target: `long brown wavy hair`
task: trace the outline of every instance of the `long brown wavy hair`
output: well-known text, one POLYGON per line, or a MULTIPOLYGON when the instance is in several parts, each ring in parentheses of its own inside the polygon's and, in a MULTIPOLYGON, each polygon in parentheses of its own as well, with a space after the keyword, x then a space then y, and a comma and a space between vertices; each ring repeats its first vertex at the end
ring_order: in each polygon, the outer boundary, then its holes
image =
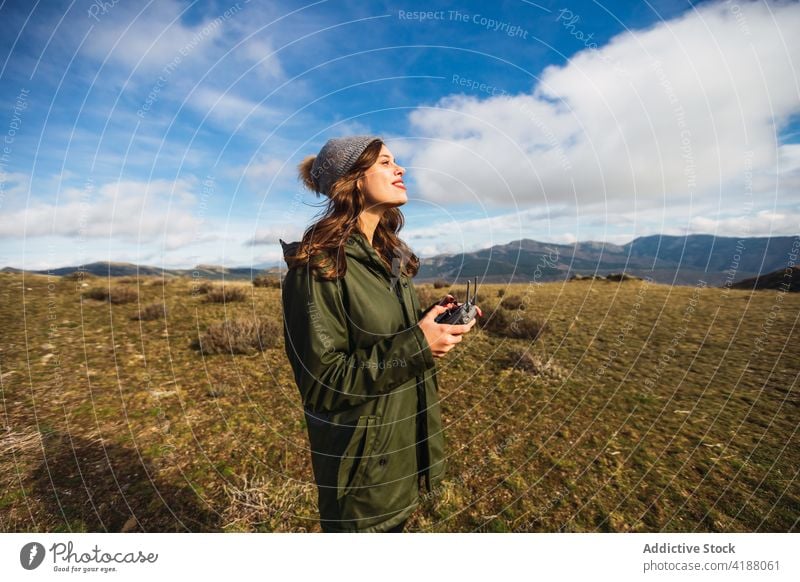
MULTIPOLYGON (((345 257, 344 246, 352 232, 362 232, 358 224, 359 215, 366 207, 365 197, 358 187, 357 182, 377 161, 383 142, 377 139, 369 145, 357 160, 349 172, 334 182, 330 189, 328 203, 322 217, 307 228, 293 255, 286 254, 287 263, 292 267, 307 265, 320 279, 333 280, 345 276, 347 267, 345 257)), ((404 216, 397 206, 384 211, 373 235, 373 246, 392 273, 393 259, 399 259, 400 270, 408 277, 414 277, 419 270, 419 259, 398 236, 404 224, 404 216)), ((310 172, 316 156, 310 154, 298 166, 299 176, 305 187, 318 193, 310 172)))

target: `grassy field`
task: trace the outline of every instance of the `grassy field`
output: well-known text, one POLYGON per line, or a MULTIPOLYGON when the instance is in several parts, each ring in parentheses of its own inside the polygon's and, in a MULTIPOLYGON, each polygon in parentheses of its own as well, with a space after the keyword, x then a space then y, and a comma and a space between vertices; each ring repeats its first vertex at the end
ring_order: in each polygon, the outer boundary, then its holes
MULTIPOLYGON (((577 281, 560 283, 482 286, 480 306, 490 315, 504 293, 505 317, 544 328, 536 340, 509 337, 496 327, 475 330, 437 366, 450 465, 444 485, 425 497, 406 530, 441 532, 494 531, 734 532, 797 531, 800 514, 798 356, 800 295, 773 291, 745 292, 702 287, 672 287, 641 281, 577 281)), ((110 286, 130 290, 108 296, 109 280, 0 274, 1 351, 0 522, 1 531, 318 531, 315 492, 300 401, 283 348, 282 333, 262 332, 267 349, 238 354, 203 355, 194 345, 209 326, 226 320, 257 317, 281 323, 280 289, 245 285, 238 301, 214 302, 193 290, 191 279, 113 279, 110 286)), ((417 285, 423 304, 429 304, 448 290, 417 285)))

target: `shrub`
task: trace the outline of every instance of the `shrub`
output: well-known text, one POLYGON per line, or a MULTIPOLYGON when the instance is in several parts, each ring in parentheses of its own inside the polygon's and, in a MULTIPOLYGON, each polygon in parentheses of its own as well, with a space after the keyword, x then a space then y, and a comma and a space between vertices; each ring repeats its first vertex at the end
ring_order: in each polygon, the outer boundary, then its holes
POLYGON ((111 287, 99 287, 91 288, 84 292, 85 296, 90 299, 94 299, 100 301, 107 301, 113 304, 120 304, 134 302, 138 300, 138 293, 133 289, 126 287, 119 287, 113 286, 111 287))
POLYGON ((637 276, 628 273, 622 272, 620 273, 614 273, 606 275, 606 280, 611 281, 616 281, 618 282, 636 280, 641 280, 641 278, 637 276))
POLYGON ((566 370, 552 360, 547 361, 542 357, 536 354, 532 354, 528 350, 516 349, 511 349, 508 354, 508 365, 529 373, 533 375, 559 379, 564 379, 567 375, 566 370))
POLYGON ((70 273, 61 277, 65 280, 74 281, 81 281, 91 279, 96 279, 95 275, 87 271, 78 270, 70 273))
POLYGON ((544 321, 536 320, 522 315, 519 311, 513 312, 501 307, 489 314, 482 328, 497 335, 515 339, 524 339, 535 340, 545 331, 549 329, 549 325, 544 321))
POLYGON ((147 283, 151 286, 165 286, 169 284, 175 280, 174 277, 154 277, 147 283))
POLYGON ((502 299, 501 305, 505 308, 511 310, 524 309, 524 301, 520 296, 516 295, 511 295, 502 299))
POLYGON ((214 303, 227 303, 235 301, 243 301, 247 299, 247 294, 242 286, 230 286, 222 284, 224 285, 213 285, 206 293, 206 301, 214 303))
POLYGON ((161 303, 155 303, 142 307, 140 305, 140 310, 132 316, 133 320, 149 321, 166 318, 167 312, 166 304, 161 303))
POLYGON ((449 285, 447 281, 440 279, 438 279, 433 282, 433 286, 435 289, 439 289, 448 287, 449 285))
POLYGON ((262 320, 251 316, 246 318, 237 318, 228 320, 210 325, 203 335, 192 341, 191 347, 199 350, 204 354, 219 354, 223 353, 250 354, 279 346, 282 335, 282 324, 273 320, 262 320))
POLYGON ((505 289, 501 288, 502 289, 498 289, 497 293, 497 297, 498 297, 502 298, 505 294, 505 289))
POLYGON ((253 278, 252 282, 254 287, 269 288, 281 288, 281 281, 279 277, 267 275, 260 275, 253 278))
POLYGON ((525 318, 524 317, 512 323, 509 329, 510 333, 510 337, 521 339, 536 340, 542 333, 548 329, 548 324, 544 321, 525 318))
POLYGON ((203 281, 198 283, 193 279, 191 287, 191 294, 194 295, 201 294, 205 294, 209 292, 215 286, 208 281, 203 281))

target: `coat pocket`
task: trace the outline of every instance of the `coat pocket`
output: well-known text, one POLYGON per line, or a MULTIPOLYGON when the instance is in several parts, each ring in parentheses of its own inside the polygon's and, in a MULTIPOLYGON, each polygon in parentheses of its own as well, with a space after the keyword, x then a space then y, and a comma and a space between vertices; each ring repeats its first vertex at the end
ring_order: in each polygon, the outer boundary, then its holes
POLYGON ((380 417, 373 415, 360 416, 360 417, 348 444, 340 460, 337 478, 337 499, 346 495, 356 488, 360 486, 371 460, 371 456, 377 440, 380 417))

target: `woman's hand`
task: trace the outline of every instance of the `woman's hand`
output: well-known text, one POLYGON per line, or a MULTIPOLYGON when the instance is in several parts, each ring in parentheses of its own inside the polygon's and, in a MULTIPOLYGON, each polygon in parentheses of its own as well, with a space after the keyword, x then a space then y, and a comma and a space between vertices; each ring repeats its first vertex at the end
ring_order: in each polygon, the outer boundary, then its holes
MULTIPOLYGON (((448 309, 461 305, 461 303, 457 302, 454 296, 450 294, 448 294, 435 305, 444 305, 448 309)), ((476 307, 478 317, 484 317, 481 308, 476 305, 476 307)))
POLYGON ((463 339, 462 335, 470 330, 475 325, 477 317, 467 324, 455 325, 437 323, 435 319, 439 314, 445 312, 453 303, 449 303, 446 305, 440 304, 434 305, 418 323, 424 334, 430 346, 431 351, 434 357, 442 357, 448 353, 453 347, 463 339))

